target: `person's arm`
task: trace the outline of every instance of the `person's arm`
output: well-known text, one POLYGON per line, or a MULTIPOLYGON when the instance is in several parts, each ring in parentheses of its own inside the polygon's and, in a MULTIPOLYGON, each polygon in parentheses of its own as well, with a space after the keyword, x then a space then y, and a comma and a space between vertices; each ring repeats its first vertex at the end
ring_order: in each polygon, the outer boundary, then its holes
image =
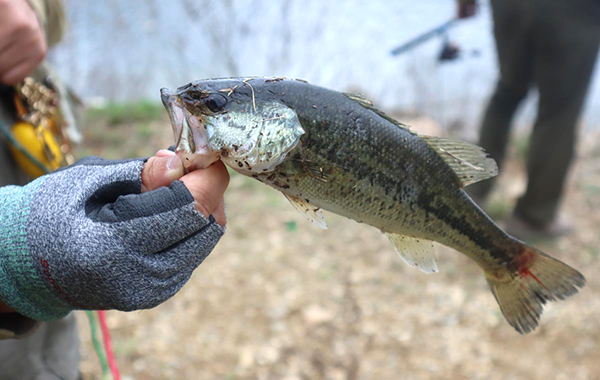
POLYGON ((458 18, 463 19, 472 17, 476 14, 477 10, 477 0, 458 0, 458 18))
POLYGON ((17 313, 31 320, 46 321, 58 319, 76 309, 116 309, 126 311, 151 308, 163 302, 175 294, 213 249, 224 232, 225 217, 223 197, 229 178, 223 163, 218 162, 208 168, 184 175, 181 161, 171 152, 163 152, 146 162, 141 159, 114 161, 92 158, 81 160, 74 165, 42 177, 23 187, 11 186, 0 188, 0 300, 4 305, 5 314, 0 314, 0 328, 9 315, 17 313))
POLYGON ((40 25, 44 32, 48 47, 50 47, 59 42, 64 34, 66 23, 63 4, 61 0, 28 0, 29 4, 36 14, 40 25))
POLYGON ((15 85, 33 72, 46 55, 48 47, 59 41, 63 34, 65 22, 62 4, 60 0, 15 0, 0 0, 0 84, 15 85))

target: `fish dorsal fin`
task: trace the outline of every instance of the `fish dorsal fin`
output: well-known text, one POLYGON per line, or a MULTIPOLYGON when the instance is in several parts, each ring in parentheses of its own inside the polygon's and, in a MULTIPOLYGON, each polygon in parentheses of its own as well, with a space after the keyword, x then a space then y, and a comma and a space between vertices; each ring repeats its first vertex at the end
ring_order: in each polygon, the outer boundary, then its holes
POLYGON ((419 269, 425 273, 435 273, 439 272, 432 242, 426 239, 416 238, 397 234, 385 233, 395 247, 397 252, 400 256, 409 266, 419 269))
POLYGON ((319 227, 323 229, 327 229, 327 225, 325 222, 323 214, 321 209, 309 203, 305 200, 298 197, 283 193, 284 195, 290 202, 294 207, 297 210, 308 220, 319 227))
POLYGON ((370 110, 374 112, 379 116, 383 118, 397 126, 410 132, 414 134, 414 132, 410 131, 410 127, 394 119, 384 112, 373 105, 373 102, 360 95, 352 93, 344 93, 345 96, 352 100, 357 102, 365 108, 370 110))
POLYGON ((369 100, 362 95, 353 93, 344 93, 344 95, 350 99, 358 102, 366 106, 371 107, 373 106, 373 102, 369 100))
POLYGON ((452 169, 460 179, 463 187, 498 175, 498 168, 495 160, 488 155, 483 148, 469 143, 455 140, 431 136, 421 136, 444 160, 452 169))
MULTIPOLYGON (((498 174, 497 164, 482 148, 472 144, 460 141, 432 136, 426 136, 418 135, 422 138, 436 151, 453 170, 459 178, 463 187, 485 179, 490 178, 498 174)), ((371 110, 379 116, 416 136, 415 132, 411 131, 409 126, 405 125, 394 119, 382 111, 373 106, 373 103, 362 96, 350 93, 344 93, 348 98, 358 103, 365 108, 371 110)))

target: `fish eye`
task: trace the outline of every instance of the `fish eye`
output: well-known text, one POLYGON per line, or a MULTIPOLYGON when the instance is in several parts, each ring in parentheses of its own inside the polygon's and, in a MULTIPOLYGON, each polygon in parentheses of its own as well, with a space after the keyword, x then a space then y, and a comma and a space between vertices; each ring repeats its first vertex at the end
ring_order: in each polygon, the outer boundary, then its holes
POLYGON ((220 94, 212 94, 205 100, 205 104, 208 109, 212 112, 216 113, 222 111, 226 104, 227 104, 227 100, 226 97, 220 94))

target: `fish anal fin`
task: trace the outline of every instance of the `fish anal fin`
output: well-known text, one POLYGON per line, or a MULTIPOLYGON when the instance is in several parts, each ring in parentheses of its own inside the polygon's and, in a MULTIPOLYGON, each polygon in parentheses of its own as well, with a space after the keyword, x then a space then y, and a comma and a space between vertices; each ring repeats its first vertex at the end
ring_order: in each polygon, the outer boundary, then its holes
POLYGON ((444 160, 449 165, 459 178, 463 187, 498 175, 498 168, 496 162, 487 154, 483 148, 469 143, 455 140, 431 136, 421 136, 444 160))
POLYGON ((283 193, 284 195, 290 202, 294 208, 298 211, 308 220, 319 227, 323 229, 327 229, 327 225, 325 222, 323 214, 321 209, 309 203, 305 200, 295 196, 283 193))
POLYGON ((439 272, 436 259, 433 245, 431 241, 424 239, 397 234, 387 233, 386 234, 396 249, 397 252, 404 261, 410 266, 419 269, 425 273, 435 273, 439 272))

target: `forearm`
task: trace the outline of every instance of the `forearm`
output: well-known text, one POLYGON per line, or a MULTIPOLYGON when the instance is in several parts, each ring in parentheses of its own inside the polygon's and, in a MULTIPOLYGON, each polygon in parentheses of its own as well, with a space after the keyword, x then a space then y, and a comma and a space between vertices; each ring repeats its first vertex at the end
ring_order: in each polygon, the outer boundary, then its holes
MULTIPOLYGON (((6 186, 0 188, 0 299, 2 303, 22 314, 32 317, 35 313, 37 301, 47 299, 50 294, 43 286, 43 280, 36 270, 29 256, 30 245, 27 241, 28 227, 31 208, 36 192, 47 177, 42 177, 24 186, 6 186)), ((64 309, 62 316, 66 315, 68 311, 64 309)))
POLYGON ((45 32, 47 42, 49 47, 59 42, 63 35, 66 23, 65 18, 63 5, 61 0, 29 0, 29 3, 36 14, 37 14, 40 24, 45 32))
MULTIPOLYGON (((11 313, 12 313, 15 311, 7 305, 0 299, 0 314, 11 313)), ((2 197, 2 188, 0 188, 0 197, 2 197)), ((0 199, 0 204, 2 204, 5 199, 0 199)), ((0 295, 1 297, 1 293, 0 295)))
POLYGON ((477 10, 477 0, 459 0, 457 1, 458 5, 458 17, 462 19, 468 18, 474 16, 477 10))

